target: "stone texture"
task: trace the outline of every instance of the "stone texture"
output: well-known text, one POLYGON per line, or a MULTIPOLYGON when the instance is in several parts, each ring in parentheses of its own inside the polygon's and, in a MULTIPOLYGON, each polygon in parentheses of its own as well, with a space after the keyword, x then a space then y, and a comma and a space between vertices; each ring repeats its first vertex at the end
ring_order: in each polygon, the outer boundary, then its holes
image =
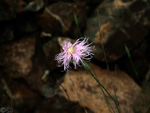
POLYGON ((46 40, 42 39, 45 37, 38 37, 36 41, 36 46, 35 53, 32 59, 32 63, 33 65, 31 70, 29 74, 24 78, 30 86, 30 88, 37 91, 42 95, 47 98, 49 98, 56 94, 58 89, 56 85, 56 83, 60 81, 60 79, 64 76, 64 72, 62 72, 57 70, 61 70, 61 68, 57 68, 57 65, 55 60, 54 59, 56 52, 59 52, 59 48, 57 38, 50 39, 46 41, 46 40))
POLYGON ((73 36, 77 34, 78 34, 76 26, 74 20, 74 14, 75 12, 78 18, 80 30, 81 28, 81 31, 84 26, 85 20, 87 16, 87 8, 85 4, 86 3, 79 2, 75 3, 71 3, 59 2, 51 5, 46 8, 45 9, 42 15, 40 15, 36 18, 38 18, 38 24, 45 32, 49 32, 58 36, 58 34, 66 35, 70 35, 73 36))
POLYGON ((55 89, 57 90, 56 86, 55 86, 57 81, 62 77, 65 74, 57 70, 62 69, 56 67, 57 65, 55 59, 54 61, 55 54, 59 53, 60 50, 57 38, 55 38, 45 42, 43 39, 44 37, 37 36, 40 34, 35 34, 30 36, 29 36, 17 41, 9 43, 9 44, 1 46, 0 49, 1 54, 0 55, 0 65, 1 69, 0 72, 2 75, 2 77, 8 77, 12 79, 17 78, 23 78, 30 87, 32 89, 38 91, 42 95, 46 97, 50 97, 56 93, 55 89))
POLYGON ((7 25, 9 26, 3 24, 3 26, 1 23, 0 30, 1 28, 0 33, 0 38, 1 36, 0 40, 0 44, 3 44, 8 42, 14 39, 14 31, 12 26, 11 25, 7 25))
POLYGON ((37 32, 38 28, 37 23, 35 21, 35 14, 33 13, 25 13, 27 14, 23 14, 19 15, 15 22, 15 26, 13 27, 14 31, 14 34, 16 39, 20 39, 20 37, 25 36, 29 34, 31 34, 32 36, 32 34, 37 32))
POLYGON ((14 1, 10 0, 1 0, 0 3, 0 22, 3 21, 12 20, 10 19, 15 19, 17 14, 17 13, 21 13, 29 11, 34 12, 36 12, 40 10, 44 7, 44 0, 33 0, 29 1, 19 0, 12 0, 14 1))
MULTIPOLYGON (((63 86, 66 90, 72 102, 79 102, 80 104, 81 105, 86 107, 90 109, 95 113, 109 113, 109 109, 106 104, 105 101, 105 100, 98 84, 92 77, 88 72, 81 69, 78 69, 78 71, 72 70, 69 72, 72 77, 72 79, 82 100, 82 102, 80 102, 75 91, 68 74, 66 76, 64 80, 63 86)), ((133 104, 141 90, 141 89, 126 73, 119 71, 109 73, 109 71, 105 70, 103 70, 97 66, 95 65, 94 64, 91 68, 96 74, 98 79, 109 92, 109 93, 113 95, 114 93, 113 94, 112 82, 111 84, 110 77, 112 80, 113 84, 121 110, 121 113, 134 113, 133 110, 133 104)), ((67 99, 66 93, 63 93, 63 96, 67 99)))
POLYGON ((150 82, 146 82, 148 83, 143 84, 143 87, 142 85, 143 92, 140 93, 137 99, 134 104, 134 112, 137 113, 143 113, 144 112, 145 113, 147 109, 147 113, 149 113, 150 111, 150 109, 148 109, 150 101, 150 95, 149 97, 150 93, 150 82))
MULTIPOLYGON (((5 106, 9 104, 10 104, 10 100, 8 96, 7 96, 5 91, 3 87, 2 81, 2 77, 0 83, 0 90, 1 94, 0 95, 0 101, 1 99, 0 104, 1 108, 3 104, 4 107, 5 106)), ((3 75, 1 73, 0 73, 0 75, 3 75)), ((1 77, 1 76, 0 76, 0 77, 1 77)))
POLYGON ((35 37, 29 37, 26 39, 20 40, 12 43, 6 44, 8 45, 1 46, 0 53, 1 53, 0 56, 0 66, 2 66, 4 70, 1 70, 5 73, 4 74, 10 77, 15 78, 28 75, 32 67, 32 63, 31 58, 32 58, 35 51, 35 37))
POLYGON ((37 34, 32 35, 27 37, 24 37, 21 39, 17 41, 11 42, 0 47, 0 53, 1 51, 0 58, 0 75, 1 79, 0 84, 1 85, 0 90, 3 93, 0 96, 1 102, 0 100, 0 105, 6 106, 11 105, 18 112, 28 113, 36 109, 37 104, 39 104, 39 102, 42 102, 41 97, 50 98, 57 94, 58 90, 58 86, 59 86, 61 82, 65 72, 61 72, 62 68, 57 68, 56 61, 54 61, 54 57, 57 51, 58 53, 59 51, 59 47, 57 38, 46 40, 38 34, 37 34), (26 110, 22 111, 23 107, 26 107, 26 110))
POLYGON ((98 7, 99 13, 99 21, 101 25, 100 32, 101 30, 101 38, 103 39, 100 39, 97 19, 97 11, 96 9, 92 16, 88 19, 87 24, 87 29, 85 32, 85 36, 90 37, 90 40, 94 42, 96 45, 97 52, 96 50, 95 54, 95 58, 99 60, 100 61, 105 61, 102 48, 101 47, 101 41, 104 45, 106 54, 108 61, 114 61, 125 55, 124 43, 125 45, 126 43, 130 50, 132 50, 140 44, 145 38, 149 31, 149 22, 150 14, 147 13, 150 11, 150 9, 147 4, 148 3, 141 0, 127 1, 129 0, 124 1, 120 0, 113 0, 115 1, 109 0, 105 0, 105 1, 101 3, 98 7))
POLYGON ((52 70, 56 68, 57 64, 56 66, 56 61, 53 59, 55 59, 55 55, 59 53, 60 51, 59 37, 56 37, 52 39, 43 44, 43 51, 47 62, 50 62, 48 64, 50 69, 52 70))
MULTIPOLYGON (((57 63, 54 59, 55 55, 61 51, 60 44, 62 44, 65 39, 74 42, 74 40, 62 36, 67 36, 73 38, 79 38, 77 28, 75 24, 73 14, 76 13, 81 31, 83 32, 87 18, 102 0, 70 0, 72 1, 66 0, 61 2, 57 0, 12 0, 14 1, 6 0, 0 0, 0 66, 0 105, 5 107, 10 106, 18 113, 50 113, 48 112, 57 113, 85 113, 83 108, 86 107, 88 113, 101 112, 108 112, 108 108, 105 102, 102 94, 97 84, 88 73, 79 69, 79 72, 72 71, 73 79, 75 81, 75 85, 79 86, 78 90, 84 103, 80 103, 73 89, 67 75, 63 84, 67 90, 72 101, 69 101, 61 86, 60 86, 64 79, 65 72, 62 72, 64 67, 58 68, 57 63), (54 37, 54 35, 61 36, 59 37, 54 37)), ((109 60, 114 61, 126 53, 122 52, 120 56, 120 52, 116 53, 115 49, 117 50, 124 41, 118 42, 123 39, 115 41, 118 43, 110 43, 117 37, 113 33, 117 31, 117 36, 122 37, 126 40, 122 35, 124 33, 122 29, 126 31, 132 37, 138 37, 130 40, 128 45, 131 50, 139 44, 147 32, 147 20, 150 20, 149 11, 144 1, 116 0, 113 3, 105 1, 100 6, 100 14, 103 25, 102 24, 101 30, 104 38, 103 39, 106 49, 108 55, 110 55, 109 60), (112 40, 105 38, 105 34, 110 34, 106 31, 109 31, 112 36, 112 40), (112 45, 117 45, 117 49, 113 48, 112 45), (108 53, 111 47, 114 51, 108 53), (121 33, 119 34, 117 29, 121 29, 121 33), (110 13, 114 14, 115 16, 110 16, 110 13), (136 31, 134 28, 138 28, 142 27, 136 31)), ((114 76, 114 72, 112 72, 114 84, 123 113, 129 111, 133 112, 132 106, 135 99, 140 91, 140 89, 124 72, 116 72, 116 76, 114 76)), ((133 54, 134 62, 140 67, 136 68, 143 74, 147 68, 144 63, 145 57, 142 56, 143 52, 138 48, 133 54)), ((99 78, 112 95, 111 83, 109 81, 108 72, 95 66, 96 73, 100 75, 99 78)), ((96 34, 96 38, 91 39, 96 45, 97 52, 103 53, 99 45, 100 39, 98 38, 97 27, 97 22, 93 28, 92 26, 88 33, 96 34)), ((149 61, 149 40, 145 41, 146 45, 144 49, 148 53, 146 57, 149 61)), ((96 58, 104 62, 102 54, 96 53, 96 58)), ((88 21, 89 24, 94 23, 93 21, 88 21)), ((125 64, 125 68, 128 67, 130 66, 125 64)), ((91 38, 90 34, 86 36, 91 38)), ((123 62, 122 63, 127 62, 127 59, 123 62)), ((96 23, 97 21, 97 15, 96 17, 96 23)), ((141 105, 140 103, 139 108, 139 110, 141 105)))
POLYGON ((135 73, 130 60, 128 57, 124 57, 119 60, 117 64, 118 64, 118 66, 130 75, 141 87, 142 83, 142 82, 145 78, 145 76, 147 72, 149 69, 149 64, 147 58, 146 60, 146 56, 144 52, 143 54, 141 48, 142 47, 138 48, 134 51, 129 52, 131 53, 131 58, 135 68, 138 74, 138 78, 137 75, 135 73))
MULTIPOLYGON (((51 113, 49 112, 54 113, 85 113, 84 109, 83 107, 78 104, 80 103, 72 102, 68 101, 68 100, 61 96, 56 95, 56 96, 53 97, 42 102, 37 109, 35 113, 44 113, 42 112, 47 113, 51 113)), ((90 109, 86 108, 88 112, 89 113, 93 113, 90 109)))
POLYGON ((35 109, 38 104, 40 103, 41 99, 40 95, 37 93, 33 91, 27 87, 25 81, 22 79, 18 79, 18 81, 17 82, 13 80, 9 79, 6 79, 6 77, 2 79, 1 80, 2 84, 1 84, 4 91, 3 95, 4 94, 6 94, 2 97, 5 97, 6 95, 7 98, 1 98, 1 100, 5 100, 5 103, 1 102, 0 101, 1 108, 2 106, 4 107, 9 106, 14 107, 12 108, 16 111, 14 112, 19 112, 26 113, 31 111, 35 109), (24 106, 26 108, 28 108, 23 110, 24 106), (7 99, 8 97, 10 99, 7 99))
POLYGON ((21 13, 27 11, 37 12, 38 11, 44 7, 44 0, 32 0, 28 1, 20 0, 18 1, 17 2, 17 13, 21 13))
POLYGON ((11 1, 13 0, 1 0, 0 3, 0 22, 3 21, 5 21, 13 19, 16 17, 16 5, 17 1, 15 0, 11 1))

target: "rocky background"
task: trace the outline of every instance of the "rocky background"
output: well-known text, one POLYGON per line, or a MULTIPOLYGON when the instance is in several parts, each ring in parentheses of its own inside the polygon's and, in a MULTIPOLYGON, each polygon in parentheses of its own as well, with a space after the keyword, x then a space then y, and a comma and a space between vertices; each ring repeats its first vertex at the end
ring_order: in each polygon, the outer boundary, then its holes
POLYGON ((97 76, 100 81, 113 96, 115 90, 122 113, 142 113, 147 109, 150 100, 149 96, 150 82, 150 8, 150 2, 145 0, 0 0, 0 107, 11 107, 14 109, 14 113, 85 113, 84 108, 90 113, 109 113, 109 110, 106 104, 102 93, 98 85, 91 75, 82 68, 78 68, 77 70, 71 70, 70 74, 82 100, 82 102, 79 100, 70 80, 67 73, 63 71, 63 68, 58 68, 57 63, 54 59, 56 54, 60 53, 60 44, 65 40, 70 40, 74 41, 80 37, 77 26, 74 19, 74 13, 78 19, 78 23, 82 36, 89 37, 89 41, 93 42, 96 48, 95 55, 92 61, 91 69, 97 76), (102 43, 103 43, 109 66, 111 71, 107 69, 102 43), (130 60, 125 50, 125 46, 126 44, 131 54, 131 58, 130 60), (135 68, 139 76, 139 79, 137 78, 131 62, 135 65, 135 68), (99 36, 99 30, 101 31, 101 39, 99 36), (146 99, 142 96, 144 91, 146 99), (101 27, 99 28, 98 23, 100 21, 101 27), (65 94, 68 93, 69 97, 65 94))

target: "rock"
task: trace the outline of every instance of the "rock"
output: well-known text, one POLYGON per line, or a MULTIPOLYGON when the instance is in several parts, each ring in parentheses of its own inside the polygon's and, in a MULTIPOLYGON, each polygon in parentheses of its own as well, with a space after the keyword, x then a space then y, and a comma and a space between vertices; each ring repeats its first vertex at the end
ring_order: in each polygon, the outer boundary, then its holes
MULTIPOLYGON (((88 72, 83 70, 84 69, 78 69, 78 71, 74 70, 69 71, 70 74, 77 90, 81 98, 82 102, 80 102, 73 86, 70 79, 68 74, 66 74, 64 82, 62 85, 66 90, 72 102, 79 102, 80 104, 81 105, 90 109, 95 113, 109 113, 109 108, 108 108, 104 98, 103 94, 100 89, 100 87, 98 84, 88 72)), ((111 79, 113 83, 113 87, 114 87, 121 110, 121 113, 134 113, 133 110, 133 104, 141 90, 141 89, 126 73, 119 71, 113 72, 113 71, 109 73, 109 71, 105 70, 103 70, 97 66, 95 65, 94 64, 91 68, 92 71, 96 73, 97 77, 101 83, 108 91, 111 95, 115 95, 114 94, 111 81, 109 80, 111 79)), ((67 99, 66 93, 61 94, 67 99)))
POLYGON ((136 71, 138 75, 138 77, 136 74, 134 70, 131 62, 128 56, 126 55, 118 60, 117 63, 117 64, 121 70, 123 70, 129 74, 141 87, 143 82, 144 82, 143 80, 147 78, 146 75, 147 71, 148 73, 150 63, 149 62, 150 56, 149 58, 150 54, 149 51, 150 47, 149 45, 150 41, 149 39, 149 35, 146 36, 146 37, 135 50, 130 51, 132 61, 134 65, 136 71))
POLYGON ((9 25, 10 26, 4 25, 1 24, 0 29, 1 29, 0 32, 0 38, 1 36, 0 40, 0 44, 3 44, 8 42, 14 39, 14 34, 13 27, 9 25))
POLYGON ((88 19, 87 24, 87 29, 85 32, 85 36, 90 37, 90 40, 94 42, 96 46, 95 57, 97 60, 101 61, 105 61, 102 48, 101 46, 101 42, 103 43, 108 61, 115 61, 122 57, 122 56, 126 54, 124 47, 124 43, 128 46, 130 50, 132 50, 136 47, 138 47, 140 43, 144 40, 149 31, 149 23, 150 13, 148 13, 150 9, 148 6, 147 2, 141 0, 127 1, 129 0, 122 1, 124 0, 113 0, 115 1, 109 0, 107 0, 103 2, 98 6, 99 14, 99 21, 101 25, 100 32, 101 30, 101 38, 103 39, 100 39, 97 19, 97 11, 96 9, 92 16, 88 19))
MULTIPOLYGON (((52 39, 46 42, 42 40, 45 37, 40 37, 39 34, 34 34, 23 38, 17 41, 11 42, 0 47, 0 53, 1 51, 0 58, 0 68, 1 66, 0 73, 0 77, 5 79, 6 83, 8 83, 8 87, 10 87, 12 94, 5 96, 1 95, 0 96, 4 97, 7 101, 7 96, 13 99, 14 105, 16 109, 21 110, 24 105, 27 109, 23 112, 28 112, 26 111, 31 110, 31 105, 33 110, 34 109, 32 104, 37 105, 33 103, 36 102, 36 95, 40 96, 44 96, 45 98, 49 98, 56 94, 58 90, 58 88, 57 83, 61 82, 65 72, 61 72, 62 68, 56 68, 56 61, 54 61, 54 57, 57 51, 58 53, 59 51, 59 47, 58 43, 57 38, 52 39), (24 84, 31 88, 30 89, 26 88, 24 84), (35 92, 33 92, 29 90, 33 90, 35 92), (14 85, 9 85, 12 83, 14 85), (20 84, 18 87, 16 85, 20 84)), ((1 101, 4 103, 6 101, 1 101)), ((9 103, 9 99, 8 102, 5 103, 9 103)), ((1 91, 1 86, 0 89, 1 91)))
POLYGON ((3 21, 5 21, 13 19, 16 17, 16 2, 18 1, 14 0, 13 1, 11 0, 1 0, 0 3, 0 22, 3 21))
MULTIPOLYGON (((84 108, 80 105, 78 104, 80 103, 72 102, 69 101, 63 97, 56 95, 57 96, 53 96, 53 97, 42 102, 40 106, 38 107, 37 108, 36 112, 34 113, 44 113, 42 112, 46 113, 50 113, 48 112, 55 113, 85 113, 84 108)), ((89 113, 93 113, 90 109, 86 108, 88 112, 89 113)))
POLYGON ((148 70, 149 70, 149 66, 148 61, 146 58, 146 54, 142 52, 145 52, 141 50, 143 49, 142 48, 140 45, 140 47, 135 50, 136 51, 132 51, 130 52, 131 54, 131 58, 135 68, 138 75, 136 75, 130 60, 128 56, 127 58, 127 56, 120 59, 120 61, 119 59, 117 63, 120 69, 121 69, 128 73, 130 76, 131 77, 141 86, 143 82, 143 81, 145 78, 145 76, 148 70))
POLYGON ((44 0, 34 0, 28 1, 20 0, 18 1, 17 2, 17 13, 20 13, 28 11, 37 12, 38 11, 44 7, 44 0))
POLYGON ((43 44, 43 50, 46 60, 48 63, 50 69, 53 70, 57 67, 56 63, 57 64, 55 59, 55 55, 59 53, 60 51, 60 47, 58 39, 59 41, 59 37, 56 37, 52 39, 43 44))
POLYGON ((14 34, 16 39, 20 39, 20 37, 34 34, 37 32, 38 28, 37 23, 35 21, 36 18, 35 13, 31 12, 29 13, 25 13, 19 14, 16 20, 15 21, 13 29, 14 29, 14 34), (28 17, 30 18, 27 18, 28 17))
POLYGON ((78 18, 80 30, 81 28, 81 31, 85 24, 84 25, 87 15, 87 8, 85 4, 86 3, 79 2, 72 4, 74 3, 57 2, 59 3, 55 3, 46 8, 45 9, 43 13, 37 17, 38 25, 46 32, 50 32, 52 34, 59 36, 62 34, 63 35, 70 35, 74 37, 74 35, 78 34, 76 26, 74 20, 74 14, 75 12, 78 18))
MULTIPOLYGON (((10 100, 8 96, 7 96, 5 91, 4 88, 2 81, 3 80, 1 76, 0 87, 0 93, 1 91, 0 98, 0 107, 9 105, 10 104, 10 100)), ((1 74, 1 73, 0 72, 0 74, 1 74)))
POLYGON ((47 2, 47 0, 29 0, 31 1, 17 0, 12 1, 10 0, 1 0, 0 3, 0 9, 1 7, 0 14, 0 23, 1 21, 5 21, 9 20, 16 19, 16 15, 17 17, 19 13, 20 14, 26 12, 37 12, 44 8, 44 4, 45 6, 47 2))
POLYGON ((57 65, 55 60, 54 59, 56 52, 60 51, 59 50, 59 46, 58 43, 57 38, 51 39, 50 41, 50 39, 46 42, 44 41, 43 37, 38 37, 36 41, 36 48, 35 53, 33 57, 32 62, 33 65, 31 70, 29 74, 24 78, 30 86, 30 88, 37 91, 42 95, 47 98, 49 98, 56 94, 58 90, 58 86, 57 88, 56 83, 60 81, 64 75, 64 72, 59 71, 57 70, 61 70, 61 68, 57 68, 57 65))
POLYGON ((0 51, 1 55, 0 53, 0 66, 3 67, 4 70, 2 70, 5 76, 6 74, 9 77, 16 78, 20 77, 27 76, 31 70, 32 66, 32 62, 31 58, 33 57, 35 50, 35 38, 34 36, 30 36, 32 37, 25 38, 21 40, 18 40, 18 41, 7 44, 0 47, 1 48, 0 51))
POLYGON ((51 34, 56 34, 56 33, 60 34, 62 30, 61 23, 60 25, 59 21, 56 20, 54 16, 52 16, 51 12, 47 9, 49 8, 45 8, 44 12, 40 15, 37 16, 37 21, 38 25, 42 28, 44 32, 47 32, 51 34))
POLYGON ((40 105, 40 103, 42 99, 40 95, 41 94, 39 94, 33 90, 31 90, 28 86, 28 84, 26 87, 26 84, 24 80, 23 79, 19 79, 19 81, 15 82, 17 81, 13 81, 11 85, 9 84, 11 83, 8 84, 11 90, 14 97, 11 103, 12 103, 15 110, 16 111, 24 113, 26 113, 34 110, 39 103, 40 105), (28 109, 22 110, 24 107, 28 109))
POLYGON ((150 111, 149 107, 150 99, 150 95, 149 97, 150 93, 150 83, 148 82, 146 83, 142 86, 143 92, 140 93, 137 99, 134 104, 134 113, 139 113, 146 112, 147 109, 147 113, 149 113, 150 111))
MULTIPOLYGON (((29 89, 26 85, 25 81, 22 79, 14 80, 10 80, 9 78, 9 80, 5 78, 6 79, 2 79, 2 84, 3 82, 2 86, 4 90, 5 94, 4 92, 3 95, 7 96, 9 99, 7 104, 2 103, 0 101, 0 104, 4 106, 5 107, 10 106, 16 111, 14 112, 19 112, 26 113, 31 111, 35 109, 38 104, 40 103, 41 99, 40 95, 37 93, 29 89), (21 110, 25 107, 27 108, 25 110, 21 110)), ((4 99, 6 98, 2 98, 2 102, 4 99)), ((5 100, 5 103, 6 103, 7 100, 5 100)))
POLYGON ((1 77, 5 77, 5 76, 11 79, 18 79, 22 78, 29 85, 32 90, 36 90, 37 91, 42 95, 48 98, 56 94, 56 93, 58 89, 56 85, 57 82, 64 76, 64 72, 59 71, 57 70, 61 70, 61 68, 57 68, 57 65, 55 59, 54 61, 55 54, 56 54, 60 51, 58 42, 56 37, 53 39, 43 43, 42 41, 44 37, 40 37, 36 34, 24 38, 23 39, 1 46, 0 51, 1 52, 0 59, 0 66, 1 68, 0 73, 2 74, 1 77))

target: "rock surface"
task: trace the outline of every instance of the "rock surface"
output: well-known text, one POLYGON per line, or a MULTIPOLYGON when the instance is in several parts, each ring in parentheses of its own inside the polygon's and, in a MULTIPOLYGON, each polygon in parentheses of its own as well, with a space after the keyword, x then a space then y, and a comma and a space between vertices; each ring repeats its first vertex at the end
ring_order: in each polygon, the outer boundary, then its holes
POLYGON ((102 48, 101 45, 101 41, 104 45, 106 54, 108 61, 115 61, 121 57, 126 54, 124 47, 125 43, 127 45, 130 50, 132 50, 138 46, 145 38, 148 34, 150 27, 150 13, 148 13, 150 10, 149 6, 148 8, 148 3, 142 0, 122 1, 124 0, 106 0, 100 4, 97 9, 99 10, 99 16, 97 16, 97 11, 96 9, 92 16, 88 19, 87 24, 87 29, 85 32, 85 36, 89 37, 96 45, 96 47, 95 58, 99 60, 100 61, 105 61, 102 48), (101 30, 101 39, 99 36, 98 21, 97 17, 98 18, 101 25, 100 32, 101 30))
POLYGON ((16 17, 16 7, 17 1, 16 0, 10 1, 12 0, 1 0, 0 3, 0 22, 3 21, 5 21, 13 19, 16 17))
POLYGON ((20 0, 18 1, 17 2, 17 13, 20 13, 28 11, 36 12, 43 8, 44 8, 44 0, 32 0, 28 1, 20 0))
MULTIPOLYGON (((110 112, 105 102, 105 100, 98 84, 92 77, 89 73, 81 69, 82 70, 75 71, 71 71, 69 72, 72 77, 72 79, 79 94, 82 100, 82 102, 80 102, 75 91, 74 87, 73 87, 70 79, 68 73, 66 76, 63 84, 62 85, 66 90, 69 96, 71 101, 75 102, 79 102, 81 106, 84 106, 90 109, 95 113, 108 113, 110 112)), ((133 110, 133 104, 141 90, 141 89, 126 73, 119 71, 109 73, 109 71, 105 70, 103 70, 95 65, 93 65, 92 70, 94 69, 95 72, 99 80, 108 91, 113 95, 113 90, 110 78, 112 79, 113 84, 121 110, 121 113, 134 113, 133 110), (110 76, 108 75, 111 74, 110 76)), ((63 96, 67 99, 66 93, 63 93, 63 96)))
POLYGON ((35 37, 28 37, 28 38, 14 42, 14 43, 7 44, 7 47, 6 45, 1 47, 0 52, 1 53, 0 56, 0 65, 5 69, 3 70, 5 74, 6 75, 9 77, 15 78, 28 75, 32 67, 32 63, 31 58, 33 57, 35 50, 35 37))
POLYGON ((134 108, 134 112, 137 113, 141 113, 146 112, 147 109, 147 113, 149 113, 150 111, 150 109, 148 109, 149 107, 150 99, 150 95, 149 97, 150 93, 150 86, 149 88, 150 84, 150 83, 145 83, 147 84, 144 84, 142 88, 143 90, 144 91, 140 93, 136 101, 135 100, 134 108))
MULTIPOLYGON (((61 96, 56 95, 56 96, 53 97, 53 98, 45 100, 46 101, 43 101, 36 111, 35 113, 44 113, 42 112, 47 113, 85 113, 83 106, 82 107, 79 103, 75 102, 71 102, 69 101, 65 98, 61 96)), ((90 109, 86 108, 88 112, 89 113, 95 113, 90 110, 90 109)))
MULTIPOLYGON (((149 81, 149 75, 144 76, 150 63, 150 56, 149 52, 150 46, 149 47, 150 40, 149 38, 150 34, 146 36, 149 27, 150 11, 146 2, 139 0, 135 0, 131 1, 127 0, 83 0, 15 0, 0 0, 0 76, 0 107, 9 107, 13 108, 15 113, 85 113, 84 106, 88 112, 88 113, 109 112, 99 87, 93 78, 81 69, 73 71, 71 73, 82 99, 83 103, 79 102, 70 81, 67 74, 64 82, 64 77, 66 72, 63 71, 63 67, 58 68, 55 60, 55 55, 62 51, 60 46, 65 40, 69 40, 73 43, 79 36, 78 30, 74 18, 74 12, 77 16, 80 30, 83 36, 86 24, 87 18, 89 16, 93 13, 93 18, 91 16, 87 24, 86 37, 89 37, 96 45, 95 59, 92 61, 104 61, 103 52, 101 48, 100 41, 101 41, 98 37, 97 27, 97 15, 94 11, 100 3, 99 9, 102 35, 103 39, 102 40, 106 49, 106 53, 109 57, 109 61, 113 61, 112 68, 116 62, 120 61, 117 65, 123 70, 125 70, 131 76, 133 76, 133 72, 128 58, 124 51, 124 44, 125 42, 131 51, 131 55, 134 63, 141 76, 146 79, 145 82, 149 81), (71 101, 69 101, 61 85, 63 81, 64 86, 68 91, 71 101), (95 22, 91 19, 96 19, 95 22), (94 26, 89 26, 94 23, 94 26), (144 39, 145 35, 147 40, 144 39), (123 64, 124 68, 121 68, 123 64)), ((111 72, 114 85, 118 98, 123 113, 125 112, 129 113, 129 111, 133 112, 132 106, 135 99, 140 91, 140 89, 133 80, 124 73, 117 71, 114 77, 115 72, 111 72)), ((102 69, 94 66, 97 74, 103 85, 108 89, 111 94, 113 94, 111 82, 109 80, 108 71, 102 69)), ((140 101, 136 101, 135 103, 139 108, 141 110, 140 106, 144 106, 144 104, 136 104, 140 101)), ((103 62, 96 63, 103 68, 103 62)))
POLYGON ((85 3, 80 2, 74 3, 57 2, 59 3, 55 3, 46 8, 45 9, 43 13, 44 14, 39 15, 37 21, 38 19, 38 24, 45 32, 49 32, 58 36, 58 34, 64 35, 68 35, 73 36, 78 34, 76 26, 74 20, 74 12, 77 16, 78 17, 78 21, 80 29, 82 29, 84 27, 86 20, 85 22, 87 15, 87 8, 85 4, 85 3))

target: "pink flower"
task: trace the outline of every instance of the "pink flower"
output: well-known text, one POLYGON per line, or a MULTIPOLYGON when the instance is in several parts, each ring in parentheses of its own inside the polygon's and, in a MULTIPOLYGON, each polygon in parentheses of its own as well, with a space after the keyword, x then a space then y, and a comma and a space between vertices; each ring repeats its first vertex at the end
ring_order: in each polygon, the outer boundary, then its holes
POLYGON ((94 50, 94 46, 90 46, 91 44, 92 43, 88 44, 87 45, 88 39, 89 38, 84 38, 84 40, 82 41, 79 40, 82 38, 78 39, 73 45, 70 41, 65 41, 63 45, 61 45, 63 50, 63 51, 55 56, 55 60, 57 60, 59 65, 57 66, 63 66, 64 64, 64 69, 65 71, 69 69, 67 68, 70 68, 70 65, 68 64, 73 63, 75 69, 78 67, 76 66, 80 66, 80 62, 82 62, 82 60, 86 60, 88 61, 92 58, 94 54, 91 52, 94 50))

